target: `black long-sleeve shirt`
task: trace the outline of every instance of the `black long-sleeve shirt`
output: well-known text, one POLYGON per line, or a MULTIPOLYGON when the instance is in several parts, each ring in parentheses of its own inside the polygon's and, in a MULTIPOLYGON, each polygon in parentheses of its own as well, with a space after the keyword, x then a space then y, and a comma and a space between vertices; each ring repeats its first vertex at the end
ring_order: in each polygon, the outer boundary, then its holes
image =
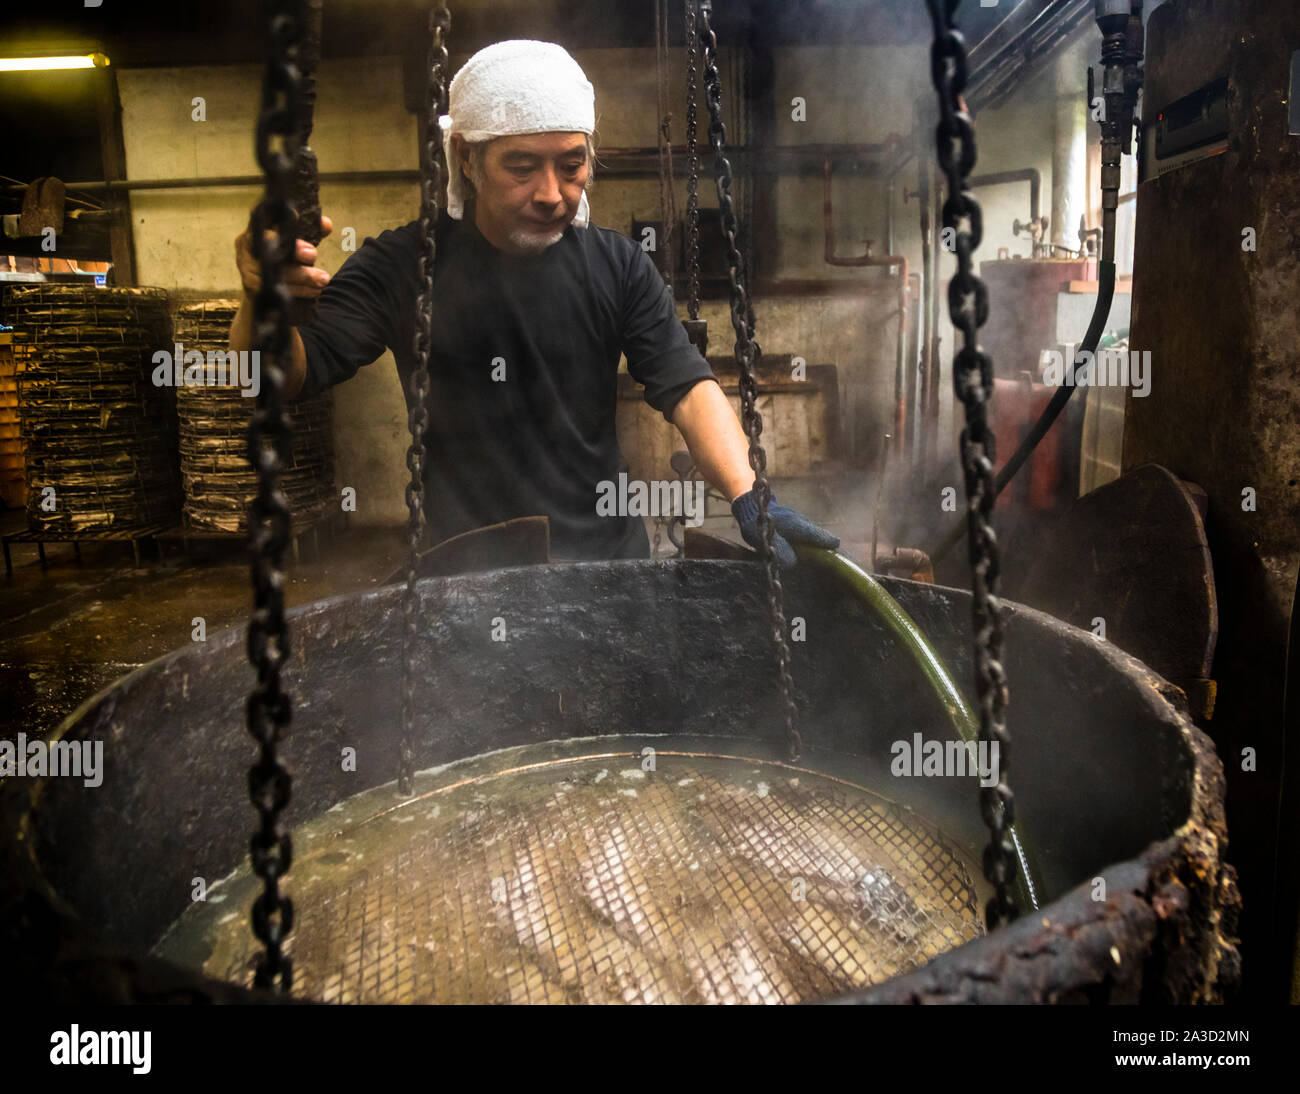
MULTIPOLYGON (((669 418, 681 398, 700 380, 717 379, 686 336, 661 277, 639 245, 616 231, 569 226, 561 240, 539 255, 514 257, 494 249, 471 221, 472 208, 463 222, 441 214, 437 222, 425 501, 434 541, 513 517, 548 515, 553 555, 564 558, 647 557, 650 549, 641 518, 596 515, 598 484, 628 469, 616 440, 617 369, 621 353, 649 404, 669 418)), ((405 394, 415 362, 413 345, 419 270, 418 221, 365 240, 320 295, 317 322, 301 328, 308 373, 300 398, 347 379, 391 348, 405 394)))

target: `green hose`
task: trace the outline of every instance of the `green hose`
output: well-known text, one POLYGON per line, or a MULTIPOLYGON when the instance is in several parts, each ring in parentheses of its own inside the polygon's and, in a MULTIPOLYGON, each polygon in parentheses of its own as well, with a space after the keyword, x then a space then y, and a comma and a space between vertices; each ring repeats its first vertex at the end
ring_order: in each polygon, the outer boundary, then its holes
MULTIPOLYGON (((970 743, 978 742, 980 722, 965 700, 942 660, 911 618, 878 582, 852 561, 838 552, 799 545, 795 549, 799 559, 816 565, 849 589, 868 612, 880 619, 925 678, 947 714, 952 729, 960 740, 970 743)), ((1014 823, 1007 829, 1019 861, 1016 882, 1021 907, 1037 909, 1039 905, 1024 843, 1014 823)))

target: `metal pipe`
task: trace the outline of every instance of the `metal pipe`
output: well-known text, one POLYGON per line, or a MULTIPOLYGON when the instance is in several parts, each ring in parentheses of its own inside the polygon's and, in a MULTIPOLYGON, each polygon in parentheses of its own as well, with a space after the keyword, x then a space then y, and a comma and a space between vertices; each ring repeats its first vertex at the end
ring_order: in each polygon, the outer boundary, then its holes
MULTIPOLYGON (((854 161, 861 165, 874 165, 890 153, 893 144, 888 141, 879 143, 851 143, 778 146, 760 150, 741 145, 728 150, 734 164, 741 165, 747 156, 757 156, 756 171, 761 174, 815 173, 819 164, 827 157, 854 161)), ((258 174, 127 180, 91 180, 65 183, 66 189, 92 193, 232 187, 262 187, 265 181, 258 174)), ((658 148, 610 147, 598 150, 598 166, 604 175, 616 177, 657 176, 658 148)), ((393 169, 328 172, 319 172, 320 182, 343 183, 386 182, 420 182, 419 169, 393 169)), ((0 183, 0 192, 21 193, 27 189, 27 183, 0 183)), ((684 162, 674 162, 674 174, 685 175, 688 165, 684 162)), ((688 147, 673 145, 673 154, 686 156, 688 147)))
POLYGON ((1025 168, 975 176, 969 180, 968 187, 973 190, 984 187, 1028 180, 1030 184, 1031 221, 1036 221, 1040 218, 1041 196, 1041 172, 1036 168, 1025 168))
MULTIPOLYGON (((192 178, 181 178, 71 182, 65 184, 68 191, 76 190, 86 192, 133 191, 251 186, 262 187, 265 183, 260 175, 235 175, 192 178)), ((344 172, 320 172, 318 177, 321 182, 375 182, 420 181, 419 170, 368 170, 344 172)), ((25 190, 28 185, 15 183, 2 186, 2 190, 13 192, 25 190)))
POLYGON ((894 442, 897 456, 906 457, 905 434, 907 403, 905 387, 905 367, 906 327, 910 303, 909 265, 906 256, 901 254, 871 255, 870 250, 863 256, 842 257, 836 255, 833 222, 832 181, 832 166, 829 155, 823 161, 823 203, 824 259, 828 265, 843 267, 898 267, 898 331, 895 368, 894 442))
POLYGON ((934 266, 931 248, 931 171, 929 157, 920 157, 917 166, 917 194, 920 217, 920 242, 922 255, 921 310, 922 328, 919 335, 921 388, 918 420, 920 458, 922 466, 928 475, 937 430, 930 416, 931 390, 935 381, 934 371, 936 363, 933 356, 931 310, 928 305, 934 276, 934 266))
POLYGON ((888 177, 886 205, 887 203, 886 228, 886 252, 895 253, 895 230, 894 213, 895 181, 893 173, 888 177))
MULTIPOLYGON (((747 145, 728 145, 728 156, 758 152, 785 158, 803 158, 819 160, 829 153, 841 156, 856 156, 862 158, 880 159, 890 154, 901 138, 896 134, 891 134, 886 139, 879 142, 827 142, 797 145, 785 144, 760 149, 747 145)), ((658 146, 606 146, 597 150, 601 156, 639 156, 658 157, 658 146)), ((673 144, 672 149, 675 155, 687 155, 689 146, 673 144)))
MULTIPOLYGON (((912 294, 908 260, 900 255, 899 333, 897 342, 896 363, 895 437, 899 455, 907 457, 913 438, 913 430, 908 419, 915 402, 914 371, 907 368, 907 326, 910 319, 912 294)), ((897 163, 887 177, 887 252, 891 255, 896 253, 894 208, 895 180, 898 173, 915 155, 914 150, 897 163)), ((885 143, 902 141, 896 134, 890 134, 885 143)))
POLYGON ((912 303, 921 297, 921 279, 919 273, 910 273, 909 278, 908 304, 908 324, 905 360, 906 370, 905 387, 907 394, 907 428, 905 440, 905 448, 914 464, 919 458, 920 450, 917 437, 923 421, 922 382, 919 355, 920 334, 918 314, 912 303))
MULTIPOLYGON (((882 178, 906 164, 906 159, 891 167, 887 166, 900 139, 894 134, 894 139, 876 143, 847 142, 800 145, 757 146, 752 144, 729 146, 728 155, 737 171, 742 169, 760 175, 793 175, 815 177, 824 158, 829 155, 838 166, 853 166, 864 171, 865 177, 882 178)), ((632 177, 658 173, 658 149, 635 147, 597 147, 597 168, 607 176, 632 177)), ((674 157, 687 155, 687 147, 674 145, 672 149, 674 157)), ((685 175, 685 163, 674 162, 675 175, 685 175)))
MULTIPOLYGON (((886 225, 887 244, 885 249, 890 253, 895 253, 895 221, 894 204, 896 176, 903 167, 916 156, 914 140, 913 148, 893 166, 887 176, 886 225)), ((896 147, 903 143, 904 138, 895 133, 890 133, 884 142, 887 147, 896 147)))
POLYGON ((890 435, 886 433, 882 439, 880 461, 877 471, 877 488, 872 517, 870 565, 873 572, 879 572, 877 566, 879 534, 887 474, 890 435))
POLYGON ((1039 69, 1042 62, 1059 49, 1088 17, 1092 5, 1089 0, 1021 0, 1020 5, 985 39, 972 48, 968 59, 969 77, 965 95, 969 110, 977 113, 994 105, 1009 94, 1012 89, 1039 69))
POLYGON ((928 573, 930 579, 933 579, 933 570, 931 561, 924 551, 915 548, 895 547, 889 555, 879 557, 877 573, 883 570, 894 571, 900 570, 905 571, 905 575, 923 574, 928 573))
POLYGON ((939 431, 940 411, 939 391, 941 383, 940 292, 940 278, 942 206, 940 200, 941 188, 938 181, 938 174, 931 166, 931 212, 932 229, 931 234, 931 264, 932 276, 928 290, 931 334, 930 361, 931 384, 930 403, 927 408, 934 427, 934 455, 937 464, 940 447, 939 431))

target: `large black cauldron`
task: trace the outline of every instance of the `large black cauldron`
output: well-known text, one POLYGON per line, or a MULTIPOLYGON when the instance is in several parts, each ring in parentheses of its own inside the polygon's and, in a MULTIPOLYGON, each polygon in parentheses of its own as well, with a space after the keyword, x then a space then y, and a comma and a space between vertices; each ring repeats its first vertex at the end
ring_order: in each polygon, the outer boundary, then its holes
MULTIPOLYGON (((1013 755, 1009 771, 1023 829, 1034 845, 1042 908, 1013 924, 849 999, 864 1002, 1190 1002, 1222 1000, 1240 978, 1233 934, 1239 897, 1225 850, 1222 767, 1209 742, 1166 698, 1171 688, 1144 666, 1094 637, 1022 606, 1008 605, 1006 642, 1013 755)), ((254 818, 245 788, 253 746, 243 727, 243 703, 252 679, 242 632, 230 630, 143 667, 81 706, 56 735, 104 740, 104 779, 97 789, 64 777, 6 789, 11 833, 4 846, 3 941, 34 992, 55 997, 151 1001, 253 998, 244 990, 145 956, 190 901, 190 877, 228 872, 244 857, 254 818)), ((748 562, 633 561, 526 567, 421 582, 424 675, 416 693, 424 718, 415 754, 417 769, 528 743, 628 733, 715 740, 727 749, 779 752, 779 706, 765 630, 762 568, 748 562), (497 618, 505 621, 507 641, 492 640, 497 618)), ((291 614, 293 726, 284 751, 295 781, 288 823, 302 824, 344 799, 395 778, 400 705, 401 589, 395 586, 306 605, 291 614), (357 771, 341 770, 344 747, 356 749, 357 771)), ((946 720, 886 631, 827 577, 803 565, 787 579, 787 615, 805 620, 806 641, 791 644, 806 762, 822 771, 866 778, 887 770, 893 741, 941 733, 946 720)), ((953 589, 889 580, 886 584, 965 684, 969 678, 969 596, 953 589)), ((924 813, 977 856, 984 839, 972 780, 926 779, 924 813)), ((890 796, 906 801, 910 781, 897 778, 890 796)))

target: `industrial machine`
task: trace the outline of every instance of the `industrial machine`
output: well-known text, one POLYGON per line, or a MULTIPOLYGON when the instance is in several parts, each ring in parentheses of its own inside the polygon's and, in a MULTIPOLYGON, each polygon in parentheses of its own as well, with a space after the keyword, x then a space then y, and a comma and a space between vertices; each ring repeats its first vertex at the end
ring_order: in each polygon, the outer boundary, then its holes
POLYGON ((1295 778, 1296 737, 1282 728, 1287 642, 1300 563, 1300 405, 1297 387, 1295 242, 1300 181, 1300 144, 1292 118, 1297 95, 1295 52, 1300 43, 1300 8, 1267 0, 1185 0, 1160 6, 1150 16, 1146 70, 1144 159, 1138 197, 1131 345, 1152 352, 1152 385, 1147 398, 1127 397, 1124 432, 1124 470, 1155 461, 1202 488, 1208 497, 1206 527, 1219 603, 1219 650, 1213 669, 1219 699, 1207 728, 1225 761, 1233 859, 1240 869, 1245 900, 1242 934, 1248 985, 1266 1000, 1296 999, 1295 954, 1299 815, 1284 783, 1295 778))

